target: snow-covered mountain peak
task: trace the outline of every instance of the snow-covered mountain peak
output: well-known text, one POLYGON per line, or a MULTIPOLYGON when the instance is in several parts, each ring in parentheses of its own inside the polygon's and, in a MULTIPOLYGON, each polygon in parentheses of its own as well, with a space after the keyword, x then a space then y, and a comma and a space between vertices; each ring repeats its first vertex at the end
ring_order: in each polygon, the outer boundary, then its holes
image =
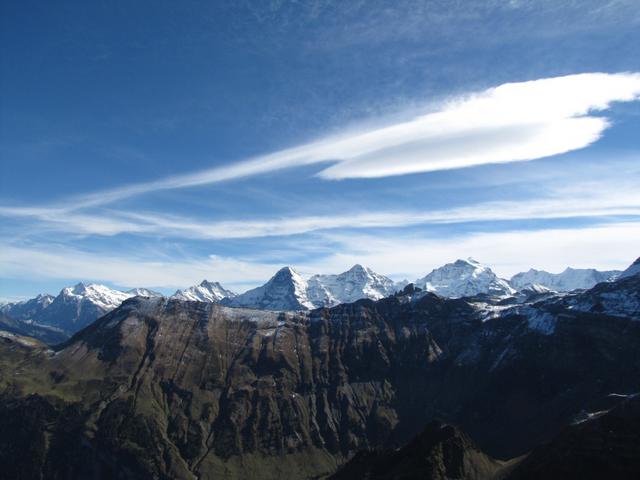
POLYGON ((469 257, 467 260, 459 259, 452 263, 447 264, 434 270, 426 276, 413 282, 418 288, 448 297, 462 297, 480 294, 487 294, 501 296, 510 295, 515 292, 509 285, 507 281, 500 278, 488 267, 469 257))
POLYGON ((152 290, 144 288, 135 288, 128 290, 126 293, 130 294, 132 296, 137 296, 154 298, 157 297, 162 297, 163 295, 158 292, 156 292, 152 290))
POLYGON ((295 295, 298 299, 308 302, 307 298, 307 291, 308 285, 306 280, 294 269, 291 267, 287 266, 282 268, 266 283, 272 287, 277 287, 291 283, 294 289, 295 295))
POLYGON ((55 298, 54 296, 47 294, 38 294, 34 299, 38 304, 43 306, 43 308, 45 308, 51 304, 55 298))
POLYGON ((274 275, 271 280, 289 278, 298 280, 303 278, 292 266, 286 266, 279 269, 274 275))
POLYGON ((105 310, 110 310, 120 305, 123 301, 132 296, 131 294, 113 289, 103 285, 92 283, 88 284, 81 282, 71 287, 64 288, 61 292, 60 296, 68 300, 73 299, 79 301, 86 300, 105 310))
POLYGON ((307 296, 308 285, 305 279, 297 272, 292 268, 287 266, 280 269, 276 273, 268 282, 261 286, 248 291, 231 299, 225 299, 225 304, 236 307, 243 307, 270 310, 305 310, 314 308, 314 304, 310 302, 307 296))
POLYGON ((73 286, 64 288, 62 292, 68 295, 82 295, 86 293, 87 285, 83 282, 79 282, 73 286))
POLYGON ((0 306, 0 311, 15 319, 24 320, 30 320, 35 315, 49 307, 56 297, 48 294, 39 294, 35 297, 30 299, 7 303, 0 306))
POLYGON ((372 270, 367 267, 365 267, 360 264, 354 264, 352 267, 345 272, 343 273, 362 274, 366 274, 372 272, 372 270))
POLYGON ((535 284, 545 287, 558 292, 567 292, 579 289, 589 289, 599 283, 614 280, 621 273, 618 271, 599 271, 592 268, 586 269, 582 269, 567 267, 565 270, 557 274, 550 273, 543 270, 538 270, 532 268, 525 272, 518 273, 511 278, 510 285, 517 290, 528 288, 535 284))
POLYGON ((459 259, 455 262, 453 263, 461 265, 464 264, 468 264, 474 266, 474 267, 487 268, 478 261, 472 258, 473 257, 468 257, 465 259, 459 259))
POLYGON ((361 298, 379 299, 393 294, 396 290, 396 284, 390 279, 373 271, 370 268, 357 264, 341 274, 333 275, 314 275, 309 280, 308 298, 315 306, 330 306, 342 303, 353 302, 361 298))
POLYGON ((226 298, 231 298, 237 295, 233 292, 226 289, 218 282, 211 282, 207 280, 203 280, 199 285, 196 285, 183 290, 177 290, 171 298, 176 299, 190 301, 196 301, 217 303, 226 298))

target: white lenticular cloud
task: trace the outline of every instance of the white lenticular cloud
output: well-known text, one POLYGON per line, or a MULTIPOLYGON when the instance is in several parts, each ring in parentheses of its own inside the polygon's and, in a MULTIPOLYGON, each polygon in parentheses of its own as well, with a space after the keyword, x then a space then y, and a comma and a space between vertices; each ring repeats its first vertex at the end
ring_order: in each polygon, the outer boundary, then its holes
POLYGON ((101 205, 150 192, 191 187, 222 182, 300 166, 326 163, 331 164, 317 174, 325 179, 370 178, 463 168, 487 164, 534 160, 586 147, 599 139, 610 124, 606 117, 593 115, 609 108, 613 102, 626 102, 640 99, 640 73, 586 73, 503 85, 450 101, 438 110, 401 123, 321 140, 211 169, 106 190, 71 199, 63 207, 69 210, 101 205))
POLYGON ((440 110, 417 118, 412 121, 377 130, 325 146, 327 153, 324 157, 338 159, 336 163, 319 173, 321 177, 332 179, 364 177, 376 177, 461 168, 493 163, 502 163, 538 159, 586 147, 599 139, 609 123, 606 118, 590 114, 608 109, 613 101, 635 101, 640 95, 640 74, 632 73, 615 74, 591 73, 501 85, 478 94, 451 102, 440 110))

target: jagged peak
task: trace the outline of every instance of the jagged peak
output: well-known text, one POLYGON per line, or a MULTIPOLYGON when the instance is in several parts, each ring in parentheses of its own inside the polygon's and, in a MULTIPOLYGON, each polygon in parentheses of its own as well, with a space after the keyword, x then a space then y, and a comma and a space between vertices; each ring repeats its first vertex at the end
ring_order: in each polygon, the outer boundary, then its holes
POLYGON ((364 267, 364 266, 358 263, 356 263, 346 272, 365 272, 369 273, 370 271, 371 270, 367 267, 364 267))
POLYGON ((304 281, 303 277, 291 266, 284 266, 275 273, 271 279, 272 280, 289 278, 295 281, 304 281))
POLYGON ((484 294, 503 296, 515 293, 507 281, 500 278, 488 267, 469 257, 465 260, 460 259, 437 268, 423 278, 417 279, 414 283, 421 288, 448 297, 460 297, 484 294))
POLYGON ((86 283, 82 281, 72 286, 63 288, 60 293, 63 295, 70 295, 83 296, 93 290, 102 289, 108 289, 108 287, 92 283, 86 283))
POLYGON ((471 257, 467 257, 466 259, 458 259, 451 263, 445 264, 442 268, 451 266, 462 267, 466 267, 470 266, 474 268, 474 269, 479 268, 489 268, 484 265, 471 257))
POLYGON ((71 293, 78 294, 84 293, 87 289, 88 285, 83 282, 78 282, 78 283, 71 287, 69 287, 64 290, 69 290, 71 293))
POLYGON ((218 302, 225 298, 237 296, 235 293, 225 288, 217 281, 212 282, 205 279, 198 284, 184 289, 179 289, 169 298, 192 301, 211 302, 218 302))

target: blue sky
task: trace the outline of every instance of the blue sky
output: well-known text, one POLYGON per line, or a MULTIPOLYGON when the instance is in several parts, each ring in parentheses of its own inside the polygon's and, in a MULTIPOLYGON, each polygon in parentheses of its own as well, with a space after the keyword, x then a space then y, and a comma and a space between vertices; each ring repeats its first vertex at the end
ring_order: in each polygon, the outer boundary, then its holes
POLYGON ((429 1, 117 2, 2 2, 0 20, 0 297, 7 299, 54 291, 82 279, 120 287, 146 286, 168 291, 209 278, 238 291, 265 281, 280 265, 293 264, 302 274, 343 271, 358 261, 397 279, 414 279, 455 258, 473 256, 506 277, 530 266, 558 272, 566 267, 623 268, 640 254, 640 75, 640 12, 634 0, 562 2, 525 0, 472 2, 429 1))

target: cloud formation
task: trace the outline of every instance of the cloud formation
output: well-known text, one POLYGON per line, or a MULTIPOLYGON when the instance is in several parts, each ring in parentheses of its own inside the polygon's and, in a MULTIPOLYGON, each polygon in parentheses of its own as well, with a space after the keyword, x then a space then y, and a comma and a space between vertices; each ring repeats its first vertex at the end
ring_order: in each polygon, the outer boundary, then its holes
POLYGON ((69 235, 110 236, 126 233, 189 239, 233 239, 299 235, 322 230, 382 228, 398 228, 434 224, 453 224, 540 219, 592 218, 618 216, 640 217, 640 193, 634 184, 617 183, 614 189, 596 181, 566 187, 535 199, 526 198, 518 201, 490 201, 454 208, 425 211, 415 210, 375 211, 292 217, 271 217, 248 220, 215 221, 149 212, 111 211, 88 214, 69 212, 53 208, 14 208, 0 207, 0 216, 29 219, 36 222, 35 227, 41 231, 53 231, 69 235))
MULTIPOLYGON (((434 268, 454 259, 471 256, 491 266, 497 273, 506 277, 531 267, 561 272, 567 265, 584 268, 597 266, 602 269, 624 268, 637 257, 637 240, 640 236, 640 222, 570 229, 552 229, 469 234, 443 238, 394 237, 387 239, 372 235, 333 235, 332 240, 341 246, 337 253, 295 264, 296 268, 305 275, 316 273, 332 273, 344 271, 355 263, 362 263, 381 273, 391 275, 398 280, 405 277, 411 279, 423 276, 434 268), (593 252, 598 252, 598 258, 594 257, 593 252)), ((206 278, 231 286, 250 288, 267 280, 281 265, 242 258, 214 256, 159 261, 147 258, 134 257, 121 252, 110 254, 92 253, 68 247, 44 246, 18 246, 0 241, 0 271, 9 278, 44 279, 67 279, 71 282, 81 279, 108 282, 124 287, 141 286, 163 288, 176 288, 188 286, 206 278)))
POLYGON ((628 102, 640 99, 640 73, 585 73, 517 83, 510 83, 449 101, 436 110, 404 122, 328 138, 223 166, 97 192, 73 198, 63 206, 68 210, 101 205, 149 192, 192 187, 248 177, 279 170, 315 164, 331 164, 317 174, 324 179, 373 178, 539 159, 586 147, 599 139, 610 124, 607 118, 596 114, 607 110, 613 102, 628 102))

